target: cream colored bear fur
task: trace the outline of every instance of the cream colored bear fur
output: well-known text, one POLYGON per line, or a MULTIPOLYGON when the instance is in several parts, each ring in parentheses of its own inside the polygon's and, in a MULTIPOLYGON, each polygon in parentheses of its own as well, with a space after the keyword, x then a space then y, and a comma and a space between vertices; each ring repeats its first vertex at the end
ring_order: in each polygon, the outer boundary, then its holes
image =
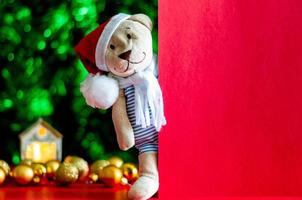
MULTIPOLYGON (((122 77, 126 77, 134 73, 139 70, 142 70, 150 64, 153 55, 152 48, 152 36, 151 38, 152 22, 146 15, 141 14, 137 14, 122 22, 112 35, 106 53, 106 63, 109 71, 115 75, 122 77), (132 60, 132 63, 120 58, 119 55, 124 52, 126 52, 131 49, 131 55, 125 55, 131 57, 127 60, 132 60)), ((131 188, 128 194, 130 199, 134 199, 141 200, 150 198, 158 189, 159 185, 157 163, 157 153, 153 152, 150 152, 139 155, 139 171, 140 177, 131 188)), ((135 144, 133 131, 127 115, 126 106, 126 101, 124 93, 122 89, 120 89, 118 98, 112 109, 112 117, 117 137, 117 139, 120 149, 127 150, 135 144)))
POLYGON ((90 73, 81 85, 81 91, 85 99, 87 104, 95 108, 107 109, 112 106, 112 117, 119 146, 122 150, 127 150, 135 145, 135 137, 137 140, 136 147, 140 150, 139 161, 139 178, 132 186, 128 193, 129 199, 142 200, 148 199, 158 191, 159 181, 157 165, 157 143, 158 133, 162 126, 166 124, 163 109, 163 104, 162 93, 157 80, 154 75, 153 71, 155 64, 153 57, 151 32, 152 28, 152 21, 144 14, 129 15, 121 13, 114 16, 108 21, 102 24, 80 41, 80 42, 75 48, 85 67, 90 73), (127 100, 123 90, 129 91, 129 87, 131 92, 127 92, 127 100), (130 107, 127 114, 127 102, 130 107), (132 126, 128 117, 128 113, 131 118, 132 126), (135 128, 135 132, 133 131, 132 124, 135 128), (109 72, 109 74, 104 74, 104 72, 109 72))

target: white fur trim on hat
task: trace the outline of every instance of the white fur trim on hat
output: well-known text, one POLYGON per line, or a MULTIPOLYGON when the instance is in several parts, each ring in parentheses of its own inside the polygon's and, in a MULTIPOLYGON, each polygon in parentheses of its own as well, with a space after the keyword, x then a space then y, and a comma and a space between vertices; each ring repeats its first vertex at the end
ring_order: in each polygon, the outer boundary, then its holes
POLYGON ((96 66, 101 70, 104 71, 108 71, 105 60, 105 55, 108 44, 114 32, 120 24, 122 22, 128 18, 130 17, 130 15, 122 13, 121 13, 112 17, 108 23, 106 25, 99 39, 98 40, 96 48, 95 53, 96 66))
POLYGON ((118 97, 119 92, 119 88, 117 80, 114 79, 105 75, 93 74, 89 74, 86 78, 81 84, 81 88, 80 89, 82 93, 85 98, 87 104, 92 107, 95 108, 107 109, 113 105, 117 99, 118 97))

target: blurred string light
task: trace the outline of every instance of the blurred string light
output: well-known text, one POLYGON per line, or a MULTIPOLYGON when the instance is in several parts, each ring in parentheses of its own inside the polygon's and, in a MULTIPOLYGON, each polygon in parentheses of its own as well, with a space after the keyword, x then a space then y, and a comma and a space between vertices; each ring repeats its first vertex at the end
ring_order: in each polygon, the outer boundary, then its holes
POLYGON ((5 68, 3 69, 2 70, 2 74, 3 78, 7 79, 11 76, 10 75, 9 71, 5 68))
POLYGON ((31 116, 36 118, 50 115, 52 114, 54 110, 53 105, 51 101, 49 91, 44 89, 38 88, 33 88, 30 92, 29 90, 28 99, 28 106, 29 112, 31 116))
POLYGON ((97 14, 103 11, 103 10, 105 6, 105 1, 98 1, 98 9, 97 11, 97 6, 95 2, 95 0, 73 0, 71 1, 72 9, 72 14, 76 22, 76 27, 81 28, 83 28, 90 31, 91 29, 92 28, 97 26, 97 14))
POLYGON ((3 28, 2 26, 0 30, 1 40, 7 39, 6 40, 14 45, 20 44, 21 40, 21 36, 20 35, 14 28, 7 26, 3 26, 3 28))
POLYGON ((17 123, 12 123, 11 122, 10 127, 13 131, 21 131, 21 125, 17 123))
POLYGON ((85 135, 83 141, 82 139, 81 145, 83 148, 87 150, 93 159, 94 160, 98 159, 99 156, 104 154, 104 149, 102 145, 100 143, 98 135, 94 133, 90 132, 85 135))
POLYGON ((43 34, 45 38, 49 38, 50 37, 52 33, 51 29, 47 28, 44 32, 43 34))
MULTIPOLYGON (((20 163, 19 144, 16 139, 18 134, 25 129, 39 117, 43 117, 59 126, 61 132, 65 134, 65 139, 72 138, 73 144, 68 144, 67 149, 82 151, 91 159, 97 159, 104 155, 113 154, 106 149, 117 144, 113 139, 106 139, 114 136, 110 113, 105 110, 98 110, 88 107, 79 90, 79 85, 88 73, 75 55, 73 47, 83 36, 97 27, 99 22, 102 22, 118 12, 135 13, 146 13, 154 22, 157 16, 157 0, 143 0, 139 1, 131 0, 92 0, 48 1, 42 4, 40 0, 22 1, 8 0, 0 2, 0 44, 1 48, 0 55, 0 125, 1 131, 14 136, 6 138, 9 145, 4 145, 0 150, 0 157, 6 152, 14 165, 20 163), (67 124, 66 116, 72 116, 67 124), (106 144, 103 139, 115 143, 106 144)), ((157 51, 157 31, 155 22, 155 28, 153 32, 153 42, 154 50, 157 51)), ((124 158, 131 157, 129 153, 123 152, 124 158)), ((0 141, 0 145, 5 143, 0 141)))
POLYGON ((30 20, 31 18, 31 10, 27 7, 22 7, 20 8, 19 8, 17 12, 15 17, 16 17, 17 20, 21 20, 25 21, 26 20, 30 20))
POLYGON ((14 58, 14 54, 13 53, 9 53, 7 59, 8 57, 8 61, 12 61, 14 58))
POLYGON ((44 16, 43 21, 47 22, 50 21, 49 26, 44 30, 43 31, 43 39, 40 40, 38 46, 39 49, 42 50, 46 47, 46 43, 45 39, 53 39, 50 45, 55 51, 57 54, 59 59, 64 60, 66 60, 69 52, 72 48, 69 37, 70 37, 70 33, 74 27, 74 24, 69 12, 65 12, 68 10, 68 6, 65 2, 62 5, 57 8, 53 8, 49 14, 44 16), (50 37, 55 36, 52 38, 50 37))
MULTIPOLYGON (((54 32, 58 31, 61 28, 65 25, 70 22, 70 16, 68 12, 66 12, 67 10, 67 5, 65 4, 63 4, 57 8, 53 8, 52 11, 51 15, 51 19, 47 19, 44 21, 48 21, 49 20, 49 28, 54 32)), ((48 18, 47 14, 46 17, 48 18)))
POLYGON ((12 162, 14 165, 18 165, 20 162, 20 155, 18 151, 15 151, 11 154, 13 155, 12 158, 12 162))
POLYGON ((14 15, 12 14, 7 13, 7 15, 6 13, 3 17, 3 20, 4 24, 9 25, 13 23, 15 19, 14 20, 14 15))
POLYGON ((13 105, 13 101, 10 99, 6 98, 1 100, 0 101, 1 107, 0 108, 0 112, 3 111, 4 111, 12 107, 13 105))
POLYGON ((24 27, 24 32, 26 32, 27 33, 31 31, 31 25, 30 24, 26 24, 24 27))

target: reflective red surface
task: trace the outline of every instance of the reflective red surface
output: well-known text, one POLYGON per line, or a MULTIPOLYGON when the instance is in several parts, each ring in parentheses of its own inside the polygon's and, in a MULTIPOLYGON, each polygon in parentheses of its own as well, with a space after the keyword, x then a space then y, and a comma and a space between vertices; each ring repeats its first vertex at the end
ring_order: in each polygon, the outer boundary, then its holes
POLYGON ((129 187, 125 186, 121 186, 116 188, 106 188, 102 186, 104 185, 98 184, 74 184, 66 187, 52 186, 4 186, 0 187, 0 200, 9 199, 7 200, 15 199, 30 200, 34 199, 41 200, 68 200, 87 199, 118 200, 127 200, 127 191, 129 187))

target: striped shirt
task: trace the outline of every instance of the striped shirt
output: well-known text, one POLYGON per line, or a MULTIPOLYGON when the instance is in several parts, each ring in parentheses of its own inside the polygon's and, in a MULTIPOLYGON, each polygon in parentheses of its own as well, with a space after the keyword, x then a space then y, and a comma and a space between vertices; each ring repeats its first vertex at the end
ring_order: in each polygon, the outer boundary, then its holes
MULTIPOLYGON (((135 146, 139 151, 140 155, 142 153, 153 151, 157 152, 158 150, 158 133, 153 125, 149 126, 145 128, 142 128, 141 125, 136 125, 135 110, 135 94, 134 87, 133 85, 124 89, 126 100, 127 113, 134 132, 135 142, 135 146)), ((151 119, 151 114, 150 117, 151 119)))

